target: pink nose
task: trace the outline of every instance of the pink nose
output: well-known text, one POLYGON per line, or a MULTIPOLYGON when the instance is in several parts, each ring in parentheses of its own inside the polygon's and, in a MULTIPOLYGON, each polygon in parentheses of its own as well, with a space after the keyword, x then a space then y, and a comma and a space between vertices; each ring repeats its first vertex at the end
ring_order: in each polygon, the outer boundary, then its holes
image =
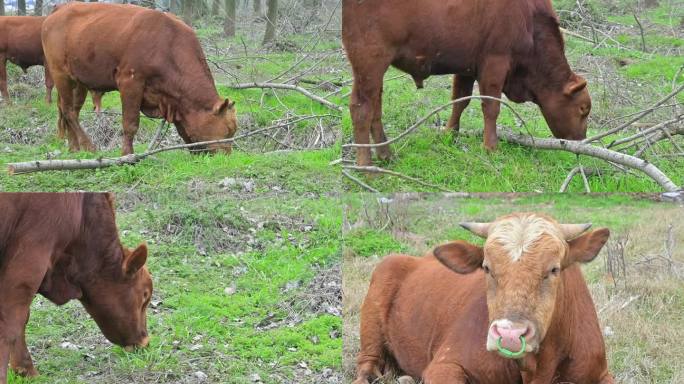
POLYGON ((522 344, 520 338, 522 336, 528 336, 528 332, 529 328, 526 326, 518 327, 512 326, 501 326, 494 323, 490 328, 489 335, 492 339, 497 340, 501 339, 501 346, 511 351, 516 352, 522 348, 522 344))

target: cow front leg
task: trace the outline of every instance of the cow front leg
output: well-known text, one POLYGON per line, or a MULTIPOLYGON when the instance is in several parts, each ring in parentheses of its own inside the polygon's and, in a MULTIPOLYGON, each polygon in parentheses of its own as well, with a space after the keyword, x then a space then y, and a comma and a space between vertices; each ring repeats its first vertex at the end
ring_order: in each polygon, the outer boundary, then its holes
POLYGON ((134 69, 120 71, 117 75, 117 85, 120 92, 121 101, 123 113, 123 134, 122 155, 128 155, 133 153, 133 141, 139 127, 140 113, 144 89, 144 84, 136 78, 134 69))
POLYGON ((9 103, 10 102, 7 84, 6 58, 4 56, 0 56, 0 93, 5 103, 9 103))
MULTIPOLYGON (((496 56, 486 59, 478 81, 481 94, 499 99, 501 98, 503 88, 510 66, 510 58, 503 56, 496 56)), ((498 100, 486 99, 482 99, 482 107, 484 118, 484 145, 486 149, 492 151, 496 149, 498 139, 496 131, 496 123, 500 110, 500 103, 498 100)))
POLYGON ((25 331, 26 325, 28 322, 29 316, 27 313, 26 321, 19 337, 15 343, 13 348, 10 353, 10 366, 14 372, 21 376, 28 377, 34 377, 38 376, 38 372, 34 367, 30 352, 28 350, 25 338, 25 331))
POLYGON ((443 362, 438 362, 432 361, 424 371, 422 375, 424 384, 467 384, 467 377, 465 372, 461 366, 455 363, 443 362))
MULTIPOLYGON (((452 94, 452 100, 470 96, 472 95, 473 88, 475 79, 472 77, 454 75, 453 79, 452 94)), ((463 112, 470 103, 470 99, 454 104, 453 103, 451 116, 447 124, 446 129, 448 131, 458 132, 460 128, 460 119, 463 112)))

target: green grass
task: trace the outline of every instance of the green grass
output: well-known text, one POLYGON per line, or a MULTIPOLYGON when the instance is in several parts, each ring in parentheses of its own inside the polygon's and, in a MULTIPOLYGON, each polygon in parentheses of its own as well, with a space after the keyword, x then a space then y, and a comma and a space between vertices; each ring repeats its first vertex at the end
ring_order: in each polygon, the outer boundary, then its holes
MULTIPOLYGON (((7 163, 43 159, 82 159, 120 156, 121 103, 117 92, 107 93, 103 99, 104 117, 95 118, 89 97, 81 115, 81 122, 93 137, 109 134, 115 139, 95 153, 69 153, 66 143, 56 138, 57 106, 45 103, 39 67, 23 78, 16 67, 10 66, 10 92, 15 95, 13 105, 0 105, 0 191, 113 191, 117 199, 117 220, 123 243, 130 247, 146 241, 150 252, 148 263, 155 285, 153 300, 156 305, 147 311, 151 346, 130 354, 108 343, 77 301, 58 308, 39 296, 35 299, 27 329, 28 343, 41 376, 33 381, 11 376, 8 383, 48 383, 199 382, 195 372, 207 374, 206 382, 254 383, 256 375, 265 383, 317 383, 325 372, 339 373, 341 366, 341 320, 339 316, 339 266, 341 262, 341 209, 336 194, 342 182, 328 163, 340 157, 335 137, 340 116, 299 93, 253 89, 235 90, 229 87, 235 80, 218 71, 216 78, 220 95, 235 100, 240 124, 237 135, 274 124, 287 116, 322 115, 319 119, 292 124, 287 135, 276 136, 293 148, 284 147, 258 135, 238 141, 231 155, 196 155, 184 150, 161 153, 131 166, 10 176, 5 171, 7 163), (320 130, 326 135, 316 147, 302 149, 308 137, 320 130), (65 341, 79 346, 74 350, 60 347, 65 341)), ((205 44, 226 47, 230 51, 206 56, 232 71, 241 63, 239 82, 265 80, 290 67, 299 56, 290 52, 262 52, 255 40, 246 40, 250 55, 267 58, 262 62, 236 59, 242 52, 241 38, 223 39, 217 25, 201 25, 198 33, 205 44)), ((159 121, 142 117, 134 150, 142 154, 159 121)), ((339 42, 326 35, 318 53, 339 48, 339 42)), ((181 141, 172 126, 166 138, 172 144, 181 141)), ((326 74, 312 74, 313 78, 326 79, 326 74)))

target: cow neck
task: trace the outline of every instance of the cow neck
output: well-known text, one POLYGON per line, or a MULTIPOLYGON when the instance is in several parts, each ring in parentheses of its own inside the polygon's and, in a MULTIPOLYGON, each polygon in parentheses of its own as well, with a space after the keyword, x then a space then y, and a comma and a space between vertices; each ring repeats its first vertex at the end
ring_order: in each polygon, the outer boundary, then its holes
MULTIPOLYGON (((105 195, 101 193, 85 193, 83 201, 80 239, 79 243, 82 248, 73 253, 77 259, 81 280, 86 280, 95 276, 103 276, 100 272, 105 271, 105 275, 114 278, 121 277, 122 273, 123 249, 118 236, 113 208, 107 201, 105 195)), ((82 283, 88 281, 78 281, 82 283)))
POLYGON ((181 45, 187 48, 182 54, 174 55, 174 73, 172 77, 178 80, 161 85, 167 89, 167 93, 177 106, 181 113, 199 109, 212 110, 219 97, 211 72, 207 64, 206 59, 198 42, 193 34, 193 41, 186 41, 181 45))
POLYGON ((533 17, 533 36, 534 46, 532 56, 523 58, 525 68, 527 73, 526 80, 527 85, 536 100, 542 99, 546 93, 561 91, 573 73, 564 54, 564 44, 557 20, 554 14, 547 11, 537 10, 533 17))

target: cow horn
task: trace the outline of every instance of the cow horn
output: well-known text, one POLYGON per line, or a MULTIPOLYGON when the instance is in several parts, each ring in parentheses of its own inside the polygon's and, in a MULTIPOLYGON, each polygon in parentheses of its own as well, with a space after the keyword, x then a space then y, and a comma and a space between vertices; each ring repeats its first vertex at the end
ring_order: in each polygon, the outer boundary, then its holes
POLYGON ((467 222, 458 223, 460 226, 476 235, 480 237, 487 238, 489 230, 490 223, 467 222))
POLYGON ((590 223, 584 223, 582 224, 560 224, 560 228, 565 240, 571 240, 575 238, 590 228, 593 225, 590 223))

